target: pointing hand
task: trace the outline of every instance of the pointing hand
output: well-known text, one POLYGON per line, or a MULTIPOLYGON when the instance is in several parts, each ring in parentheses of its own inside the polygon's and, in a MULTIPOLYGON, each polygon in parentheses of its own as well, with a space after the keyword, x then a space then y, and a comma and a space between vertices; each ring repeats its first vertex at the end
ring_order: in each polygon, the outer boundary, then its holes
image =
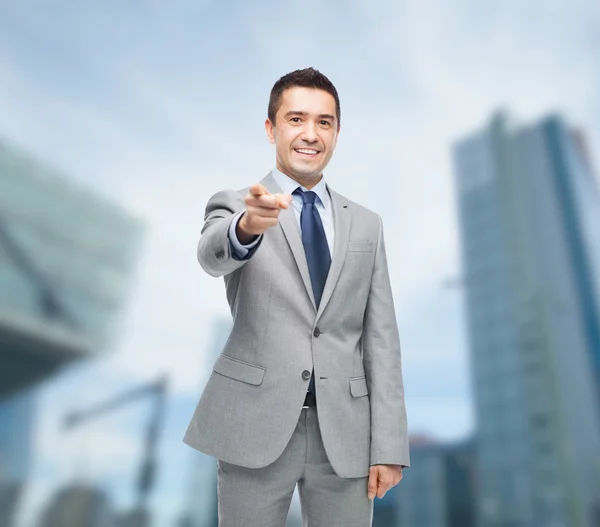
POLYGON ((271 227, 277 225, 280 211, 289 207, 292 202, 292 198, 291 194, 271 194, 262 184, 256 184, 251 186, 249 192, 244 199, 246 206, 246 211, 241 218, 238 224, 237 233, 239 239, 242 244, 250 243, 254 237, 262 234, 271 227))

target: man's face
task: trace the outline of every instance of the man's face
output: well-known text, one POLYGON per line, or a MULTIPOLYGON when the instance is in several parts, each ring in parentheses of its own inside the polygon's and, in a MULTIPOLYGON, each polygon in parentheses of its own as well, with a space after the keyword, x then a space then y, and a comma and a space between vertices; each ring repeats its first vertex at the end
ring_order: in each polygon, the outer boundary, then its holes
POLYGON ((330 160, 336 145, 339 128, 334 97, 326 91, 301 87, 292 87, 282 93, 281 104, 273 124, 268 118, 265 124, 268 138, 276 147, 277 168, 293 178, 317 178, 322 175, 323 170, 330 160))

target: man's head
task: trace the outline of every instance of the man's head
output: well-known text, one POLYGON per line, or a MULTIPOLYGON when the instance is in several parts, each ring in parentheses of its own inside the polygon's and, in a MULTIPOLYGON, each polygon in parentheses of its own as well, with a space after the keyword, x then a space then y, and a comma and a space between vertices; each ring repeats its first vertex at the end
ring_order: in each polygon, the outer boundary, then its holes
POLYGON ((276 147, 277 168, 295 179, 309 180, 314 178, 317 182, 332 155, 335 148, 340 127, 340 105, 337 90, 327 77, 313 68, 300 69, 281 77, 273 86, 269 100, 268 115, 265 125, 269 139, 276 147))

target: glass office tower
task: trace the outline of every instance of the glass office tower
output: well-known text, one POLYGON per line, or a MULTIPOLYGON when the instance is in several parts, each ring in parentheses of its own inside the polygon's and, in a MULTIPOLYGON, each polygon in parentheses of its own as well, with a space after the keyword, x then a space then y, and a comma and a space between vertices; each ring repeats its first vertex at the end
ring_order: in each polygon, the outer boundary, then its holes
POLYGON ((453 150, 461 233, 466 302, 477 425, 478 522, 483 527, 594 527, 600 524, 600 294, 600 201, 597 185, 581 135, 570 130, 559 116, 550 116, 530 126, 516 127, 502 114, 497 114, 485 129, 458 142, 453 150))
POLYGON ((30 468, 35 400, 29 393, 11 397, 12 398, 0 404, 0 526, 10 527, 13 523, 16 510, 16 505, 19 501, 30 468))
POLYGON ((36 383, 71 361, 107 351, 114 339, 140 254, 143 231, 143 224, 117 205, 74 182, 56 170, 0 140, 0 399, 36 383))
POLYGON ((380 503, 376 501, 374 527, 475 527, 474 466, 474 445, 472 440, 449 444, 437 442, 425 437, 411 436, 410 443, 412 467, 405 470, 403 479, 399 485, 388 493, 380 503), (384 507, 389 494, 393 502, 384 507))
POLYGON ((108 351, 119 330, 119 320, 126 305, 133 277, 141 251, 143 224, 110 201, 83 187, 26 153, 0 140, 0 525, 10 525, 28 472, 35 413, 35 397, 32 388, 73 361, 96 357, 108 351))

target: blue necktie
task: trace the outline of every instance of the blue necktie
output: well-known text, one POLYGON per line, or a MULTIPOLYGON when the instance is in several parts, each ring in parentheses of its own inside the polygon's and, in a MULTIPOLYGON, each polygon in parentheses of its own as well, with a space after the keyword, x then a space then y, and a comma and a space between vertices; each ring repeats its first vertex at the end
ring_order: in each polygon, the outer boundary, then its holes
MULTIPOLYGON (((302 234, 302 240, 308 265, 315 302, 318 310, 331 263, 331 257, 327 240, 322 222, 315 204, 316 193, 311 191, 304 192, 299 187, 293 192, 302 196, 303 200, 303 206, 300 219, 302 234)), ((308 387, 310 392, 315 393, 314 371, 308 387)))

